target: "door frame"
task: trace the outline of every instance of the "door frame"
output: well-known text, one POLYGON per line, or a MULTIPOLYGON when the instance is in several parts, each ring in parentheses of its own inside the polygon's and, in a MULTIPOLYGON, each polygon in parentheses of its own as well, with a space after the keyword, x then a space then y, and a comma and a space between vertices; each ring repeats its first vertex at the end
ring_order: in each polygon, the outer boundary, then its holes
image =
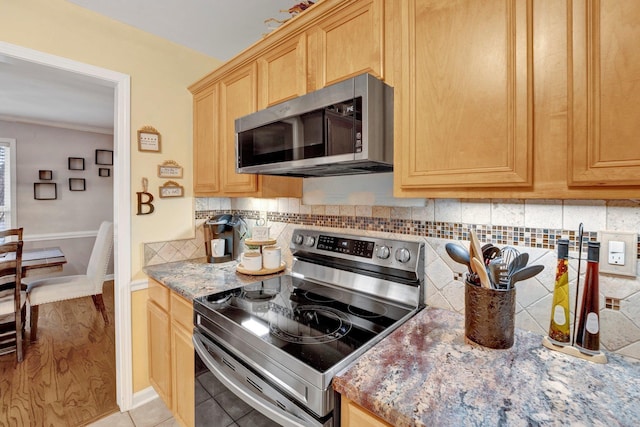
POLYGON ((122 73, 19 46, 0 41, 0 54, 41 65, 47 66, 79 75, 94 81, 100 85, 110 87, 114 89, 114 210, 114 280, 116 383, 116 399, 121 411, 128 411, 133 406, 132 373, 131 313, 131 195, 130 146, 130 76, 122 73))

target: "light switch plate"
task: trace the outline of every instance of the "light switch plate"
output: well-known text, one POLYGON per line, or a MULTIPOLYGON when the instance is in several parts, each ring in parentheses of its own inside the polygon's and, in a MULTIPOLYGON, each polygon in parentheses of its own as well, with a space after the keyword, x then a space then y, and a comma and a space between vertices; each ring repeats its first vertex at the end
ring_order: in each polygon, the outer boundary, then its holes
POLYGON ((601 243, 600 248, 600 255, 599 272, 604 273, 625 276, 635 277, 637 273, 637 250, 638 234, 633 232, 611 231, 604 230, 598 232, 598 239, 601 243), (620 250, 619 243, 615 242, 622 242, 623 246, 623 255, 620 254, 620 250), (617 264, 609 263, 612 258, 617 264), (616 253, 611 257, 612 249, 616 253), (620 256, 624 256, 623 260, 619 259, 620 256))

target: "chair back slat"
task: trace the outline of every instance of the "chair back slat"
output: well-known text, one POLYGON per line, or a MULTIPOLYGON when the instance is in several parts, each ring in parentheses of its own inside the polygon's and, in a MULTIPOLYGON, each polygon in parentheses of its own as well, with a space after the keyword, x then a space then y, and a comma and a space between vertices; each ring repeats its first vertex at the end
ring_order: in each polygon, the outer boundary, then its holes
POLYGON ((9 241, 14 240, 19 241, 23 240, 23 228, 12 228, 14 229, 10 229, 0 230, 0 244, 6 242, 4 241, 9 241), (7 237, 15 237, 15 239, 7 239, 7 237))

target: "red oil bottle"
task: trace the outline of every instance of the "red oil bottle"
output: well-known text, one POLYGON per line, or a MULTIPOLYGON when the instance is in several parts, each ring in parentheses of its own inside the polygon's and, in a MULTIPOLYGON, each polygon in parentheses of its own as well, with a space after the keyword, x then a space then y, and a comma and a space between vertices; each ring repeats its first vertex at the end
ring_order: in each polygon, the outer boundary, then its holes
POLYGON ((599 337, 600 328, 599 309, 599 258, 600 242, 588 242, 587 266, 579 320, 576 332, 576 347, 582 352, 589 354, 594 354, 598 353, 600 348, 599 337))

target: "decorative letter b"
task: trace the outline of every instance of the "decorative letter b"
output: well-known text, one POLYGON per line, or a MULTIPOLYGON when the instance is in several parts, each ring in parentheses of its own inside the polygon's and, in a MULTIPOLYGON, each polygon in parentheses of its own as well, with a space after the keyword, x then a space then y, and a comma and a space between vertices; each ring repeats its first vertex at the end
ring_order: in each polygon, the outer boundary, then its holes
POLYGON ((152 194, 145 192, 137 192, 138 206, 137 216, 138 215, 146 215, 150 214, 154 212, 154 207, 152 203, 153 199, 154 199, 152 194), (143 204, 148 206, 148 211, 143 213, 142 208, 143 204), (147 195, 147 201, 143 201, 143 196, 147 195))

